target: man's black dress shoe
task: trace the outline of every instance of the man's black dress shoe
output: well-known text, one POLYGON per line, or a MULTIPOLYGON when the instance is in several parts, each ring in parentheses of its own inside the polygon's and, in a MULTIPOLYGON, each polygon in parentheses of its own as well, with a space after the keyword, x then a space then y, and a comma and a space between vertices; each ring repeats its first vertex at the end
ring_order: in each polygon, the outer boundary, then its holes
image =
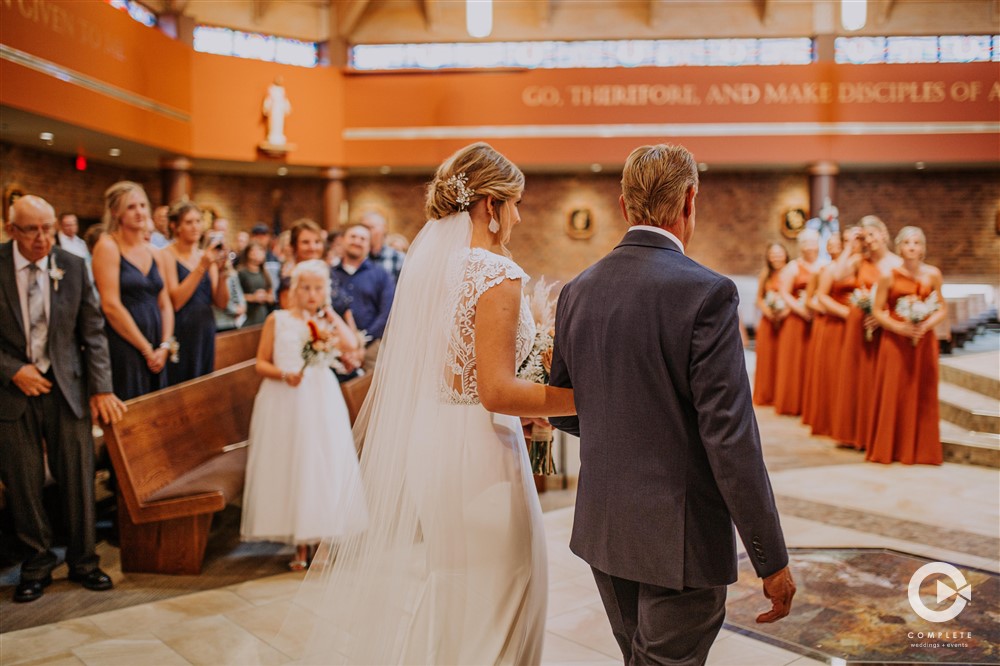
POLYGON ((98 568, 83 574, 76 574, 71 571, 68 576, 69 580, 75 582, 80 583, 84 588, 95 591, 105 591, 113 588, 113 582, 107 574, 98 568))
POLYGON ((20 603, 30 602, 40 598, 43 594, 44 588, 48 586, 52 583, 52 577, 49 575, 42 579, 36 580, 21 580, 15 590, 13 601, 20 603))

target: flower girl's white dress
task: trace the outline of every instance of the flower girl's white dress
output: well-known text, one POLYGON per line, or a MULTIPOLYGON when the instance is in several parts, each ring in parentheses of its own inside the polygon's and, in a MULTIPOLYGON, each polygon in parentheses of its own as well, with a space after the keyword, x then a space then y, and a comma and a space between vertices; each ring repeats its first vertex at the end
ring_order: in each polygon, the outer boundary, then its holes
MULTIPOLYGON (((315 361, 306 368, 301 382, 296 388, 276 379, 263 379, 255 401, 250 427, 248 460, 243 501, 241 536, 244 540, 265 540, 294 544, 313 543, 325 538, 337 540, 363 529, 367 523, 358 463, 348 412, 337 379, 325 363, 315 361)), ((276 311, 275 316, 273 363, 285 372, 294 373, 303 368, 302 350, 310 336, 307 324, 286 311, 276 311)))

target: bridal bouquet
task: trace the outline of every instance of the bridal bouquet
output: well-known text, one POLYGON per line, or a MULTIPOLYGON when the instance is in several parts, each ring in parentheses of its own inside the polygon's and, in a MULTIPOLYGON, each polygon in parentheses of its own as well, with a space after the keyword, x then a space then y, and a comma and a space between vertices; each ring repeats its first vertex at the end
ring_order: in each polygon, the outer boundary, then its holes
MULTIPOLYGON (((536 336, 529 354, 518 370, 517 377, 534 383, 547 384, 551 367, 554 339, 554 329, 558 282, 547 282, 541 277, 535 284, 528 297, 529 305, 536 327, 536 336)), ((553 436, 551 427, 533 424, 529 452, 533 474, 551 475, 556 473, 552 455, 553 436)))
MULTIPOLYGON (((777 291, 770 290, 765 293, 764 302, 767 307, 775 313, 779 313, 787 308, 785 301, 777 291)), ((775 323, 780 325, 780 320, 775 323)))
POLYGON ((339 361, 340 353, 335 343, 335 337, 331 331, 320 327, 314 320, 310 319, 307 323, 309 335, 304 344, 301 354, 304 363, 300 372, 304 371, 310 364, 328 366, 339 372, 346 374, 346 370, 339 361))
MULTIPOLYGON (((873 295, 869 290, 865 289, 857 288, 852 293, 850 297, 850 303, 862 311, 866 316, 871 315, 873 308, 873 295)), ((873 338, 873 328, 866 326, 864 327, 865 340, 870 342, 873 338)))
MULTIPOLYGON (((926 300, 922 300, 912 295, 902 297, 898 299, 894 310, 896 314, 904 320, 912 323, 917 324, 925 320, 934 312, 940 309, 940 304, 938 301, 936 292, 932 292, 926 300)), ((918 346, 919 340, 911 339, 913 346, 918 346)))

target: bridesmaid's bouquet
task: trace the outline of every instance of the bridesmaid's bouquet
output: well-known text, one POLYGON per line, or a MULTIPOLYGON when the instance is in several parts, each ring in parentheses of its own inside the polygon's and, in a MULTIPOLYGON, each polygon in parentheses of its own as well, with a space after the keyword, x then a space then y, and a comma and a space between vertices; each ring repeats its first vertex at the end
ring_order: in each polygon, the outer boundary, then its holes
MULTIPOLYGON (((517 372, 518 378, 535 383, 548 384, 551 368, 554 339, 554 329, 558 282, 546 282, 544 278, 539 278, 528 297, 529 305, 536 328, 536 335, 531 350, 517 372)), ((529 451, 533 474, 551 475, 556 473, 552 454, 553 436, 551 426, 543 426, 533 423, 529 451)))
MULTIPOLYGON (((869 290, 865 289, 857 288, 852 293, 850 297, 850 302, 867 316, 872 314, 873 308, 873 295, 869 290)), ((865 340, 870 342, 873 338, 873 328, 865 325, 864 330, 865 340)))
POLYGON ((328 366, 339 372, 346 374, 346 370, 339 360, 340 355, 333 332, 328 329, 322 328, 313 320, 309 319, 307 323, 309 334, 305 342, 301 353, 304 363, 300 372, 305 370, 311 364, 328 366))
MULTIPOLYGON (((769 308, 772 312, 777 313, 784 311, 788 307, 779 292, 772 290, 770 290, 765 293, 764 300, 765 306, 769 308)), ((781 319, 773 323, 780 326, 781 319)))
MULTIPOLYGON (((937 292, 932 292, 926 300, 922 300, 913 295, 905 296, 898 299, 894 310, 896 314, 904 320, 912 323, 917 324, 927 319, 931 314, 940 309, 940 304, 937 298, 937 292)), ((919 345, 919 340, 915 339, 911 339, 913 346, 919 345)))

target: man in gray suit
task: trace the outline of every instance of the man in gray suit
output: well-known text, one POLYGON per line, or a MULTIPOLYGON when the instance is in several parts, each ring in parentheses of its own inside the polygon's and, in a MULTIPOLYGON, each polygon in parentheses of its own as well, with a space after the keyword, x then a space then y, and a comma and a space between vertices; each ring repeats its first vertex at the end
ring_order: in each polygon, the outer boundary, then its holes
POLYGON ((787 564, 788 557, 761 450, 737 319, 738 294, 733 282, 684 256, 694 230, 698 172, 693 156, 683 147, 659 145, 636 148, 625 163, 620 204, 630 230, 611 253, 566 285, 558 301, 551 385, 574 388, 578 417, 551 418, 553 425, 581 438, 581 466, 571 549, 591 565, 615 636, 627 664, 703 664, 725 616, 726 585, 737 580, 734 522, 773 608, 756 619, 768 623, 787 616, 795 589, 787 564))
POLYGON ((53 248, 55 217, 52 207, 39 196, 21 196, 11 208, 7 231, 13 240, 0 246, 0 471, 17 535, 30 552, 21 565, 21 576, 13 600, 26 603, 40 598, 58 561, 52 550, 52 531, 41 500, 45 476, 45 455, 58 486, 68 537, 66 557, 70 579, 92 590, 110 590, 113 581, 99 568, 95 547, 94 448, 91 427, 92 417, 115 423, 125 411, 125 406, 112 392, 111 367, 104 325, 84 260, 59 248, 53 248))

